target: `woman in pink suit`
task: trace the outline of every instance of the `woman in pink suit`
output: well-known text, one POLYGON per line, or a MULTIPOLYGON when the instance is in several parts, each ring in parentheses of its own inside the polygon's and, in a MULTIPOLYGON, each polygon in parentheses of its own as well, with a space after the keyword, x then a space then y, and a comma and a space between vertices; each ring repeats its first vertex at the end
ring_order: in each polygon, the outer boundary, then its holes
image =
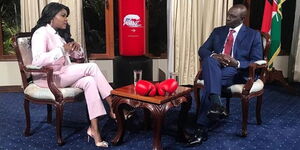
MULTIPOLYGON (((83 58, 84 54, 82 49, 78 43, 74 42, 69 33, 68 22, 69 9, 67 6, 57 3, 50 3, 45 6, 42 12, 41 17, 38 21, 36 26, 31 29, 32 37, 31 41, 33 60, 32 64, 38 66, 49 66, 53 68, 54 72, 54 82, 59 87, 65 87, 69 86, 83 89, 85 95, 89 116, 91 123, 87 131, 88 136, 93 138, 97 147, 108 147, 108 143, 102 140, 100 134, 98 127, 98 122, 97 117, 107 114, 106 111, 101 100, 100 95, 103 99, 107 100, 110 106, 112 99, 110 95, 112 88, 109 84, 96 64, 92 63, 72 64, 69 57, 78 58, 83 58)), ((47 87, 47 84, 45 76, 41 74, 35 74, 33 77, 34 83, 41 87, 47 87)))

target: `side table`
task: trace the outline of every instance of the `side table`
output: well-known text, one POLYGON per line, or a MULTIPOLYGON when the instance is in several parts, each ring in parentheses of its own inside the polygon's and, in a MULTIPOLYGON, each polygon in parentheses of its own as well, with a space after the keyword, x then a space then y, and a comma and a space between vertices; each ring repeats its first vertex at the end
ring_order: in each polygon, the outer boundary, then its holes
POLYGON ((178 127, 178 136, 183 137, 184 135, 184 124, 187 117, 186 117, 191 106, 191 98, 190 93, 192 90, 191 88, 180 86, 177 89, 172 95, 168 96, 157 96, 151 97, 138 95, 135 91, 133 83, 132 85, 129 85, 115 89, 111 92, 113 96, 113 101, 112 105, 114 113, 116 114, 117 124, 117 131, 116 135, 112 141, 113 145, 121 144, 124 133, 124 117, 121 105, 126 104, 135 108, 143 108, 149 110, 150 113, 153 120, 153 150, 162 150, 161 139, 161 129, 165 114, 170 108, 175 107, 181 105, 181 109, 179 114, 178 127))

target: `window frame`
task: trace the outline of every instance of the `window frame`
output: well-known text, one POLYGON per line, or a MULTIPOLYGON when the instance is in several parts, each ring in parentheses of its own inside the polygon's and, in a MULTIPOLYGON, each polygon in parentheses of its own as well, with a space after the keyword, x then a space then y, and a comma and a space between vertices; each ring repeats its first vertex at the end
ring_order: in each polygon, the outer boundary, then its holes
MULTIPOLYGON (((114 22, 113 18, 114 14, 113 9, 113 0, 105 0, 105 19, 106 43, 106 52, 101 54, 92 53, 89 55, 89 59, 101 60, 104 59, 112 59, 115 57, 114 52, 114 22)), ((4 55, 3 39, 2 20, 1 15, 0 17, 0 61, 14 60, 18 60, 17 59, 15 55, 4 55)))
MULTIPOLYGON (((106 42, 105 41, 106 46, 106 50, 105 53, 93 53, 89 54, 88 58, 92 60, 101 60, 114 59, 115 57, 115 49, 114 30, 114 0, 105 0, 105 26, 106 38, 105 36, 106 42)), ((0 61, 18 60, 17 59, 15 55, 4 55, 3 39, 2 20, 1 15, 0 18, 0 61)), ((166 54, 163 55, 158 57, 154 56, 150 53, 149 54, 148 43, 149 45, 148 40, 146 43, 146 52, 145 56, 147 56, 151 58, 167 58, 166 54)), ((148 23, 148 15, 149 11, 147 5, 146 7, 146 23, 148 23)), ((146 37, 147 37, 149 33, 148 27, 147 26, 146 33, 146 37)))
MULTIPOLYGON (((146 51, 145 56, 146 56, 153 59, 167 59, 168 57, 168 49, 165 50, 165 52, 160 54, 160 56, 156 56, 152 53, 150 52, 151 50, 149 48, 149 42, 150 44, 149 39, 149 13, 150 9, 149 5, 150 1, 149 3, 150 0, 145 0, 146 2, 146 13, 145 11, 146 15, 145 23, 146 25, 146 51)), ((168 37, 168 33, 166 36, 168 37)), ((152 0, 154 1, 156 0, 152 0)), ((166 42, 168 42, 167 40, 166 42)))
POLYGON ((97 53, 93 53, 89 54, 88 58, 93 60, 104 59, 112 59, 115 57, 114 52, 114 21, 113 19, 114 15, 113 8, 114 10, 114 5, 113 0, 105 0, 105 32, 106 32, 105 36, 106 42, 105 41, 106 48, 106 52, 101 54, 97 53))

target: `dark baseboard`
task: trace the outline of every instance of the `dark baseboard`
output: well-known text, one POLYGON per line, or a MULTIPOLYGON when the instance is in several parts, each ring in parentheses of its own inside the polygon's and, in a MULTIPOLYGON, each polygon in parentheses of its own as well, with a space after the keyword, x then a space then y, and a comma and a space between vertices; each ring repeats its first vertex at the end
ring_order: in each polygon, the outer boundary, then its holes
POLYGON ((23 88, 20 86, 0 86, 0 93, 7 92, 23 92, 23 88))

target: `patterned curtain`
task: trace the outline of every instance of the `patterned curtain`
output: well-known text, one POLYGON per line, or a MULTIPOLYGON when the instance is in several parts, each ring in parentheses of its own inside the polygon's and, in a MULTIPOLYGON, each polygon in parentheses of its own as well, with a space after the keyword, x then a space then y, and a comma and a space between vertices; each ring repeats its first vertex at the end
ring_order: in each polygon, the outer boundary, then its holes
POLYGON ((31 28, 35 26, 37 21, 40 17, 42 10, 44 6, 51 2, 58 2, 63 4, 69 7, 70 11, 70 14, 68 18, 68 21, 71 26, 71 31, 72 37, 76 42, 81 43, 82 46, 85 47, 84 36, 83 16, 82 7, 82 1, 80 0, 20 0, 21 10, 21 31, 24 32, 30 32, 31 28))
POLYGON ((179 76, 179 84, 192 84, 199 67, 198 49, 204 42, 208 37, 212 31, 214 27, 220 26, 225 24, 227 10, 233 5, 233 0, 222 0, 224 1, 216 0, 168 0, 168 56, 168 68, 169 72, 177 72, 179 76))

